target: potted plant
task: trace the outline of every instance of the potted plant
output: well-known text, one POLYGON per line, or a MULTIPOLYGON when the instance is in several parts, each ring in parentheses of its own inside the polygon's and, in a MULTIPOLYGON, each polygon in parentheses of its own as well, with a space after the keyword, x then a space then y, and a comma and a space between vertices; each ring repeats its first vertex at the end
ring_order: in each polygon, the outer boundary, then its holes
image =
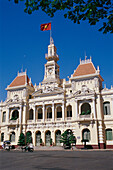
POLYGON ((90 110, 87 110, 87 115, 88 115, 92 112, 90 110))
POLYGON ((81 115, 85 115, 85 111, 82 111, 81 115))

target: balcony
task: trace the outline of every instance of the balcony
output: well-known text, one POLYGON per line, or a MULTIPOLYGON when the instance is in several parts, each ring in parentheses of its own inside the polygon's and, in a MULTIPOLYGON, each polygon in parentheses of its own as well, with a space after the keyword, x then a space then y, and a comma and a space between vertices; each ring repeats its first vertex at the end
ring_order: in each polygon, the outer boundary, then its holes
POLYGON ((43 121, 43 119, 36 119, 36 122, 39 123, 43 121))
POLYGON ((49 118, 47 119, 45 119, 45 121, 50 122, 52 121, 52 117, 51 119, 49 118))
POLYGON ((63 120, 61 119, 63 118, 57 118, 54 120, 59 121, 63 120))
POLYGON ((78 118, 81 120, 87 120, 92 119, 92 114, 87 114, 89 115, 78 115, 78 118))
POLYGON ((34 120, 27 120, 27 124, 31 124, 34 123, 34 120))
POLYGON ((72 117, 67 117, 64 119, 68 120, 72 120, 72 117))
POLYGON ((51 60, 53 57, 57 62, 59 60, 59 56, 58 55, 54 53, 55 54, 47 55, 49 54, 45 54, 45 58, 48 60, 51 60))
POLYGON ((9 120, 9 124, 13 124, 11 125, 18 124, 19 123, 19 119, 15 119, 17 120, 9 120))

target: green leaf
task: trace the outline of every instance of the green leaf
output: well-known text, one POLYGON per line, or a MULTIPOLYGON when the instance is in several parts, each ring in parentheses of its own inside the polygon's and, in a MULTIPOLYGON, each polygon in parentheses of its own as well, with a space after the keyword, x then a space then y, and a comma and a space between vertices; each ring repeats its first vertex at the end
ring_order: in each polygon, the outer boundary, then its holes
POLYGON ((14 0, 15 3, 18 3, 18 0, 14 0))
POLYGON ((67 18, 67 14, 64 14, 64 17, 67 18))
POLYGON ((29 7, 28 12, 28 14, 32 14, 32 11, 29 7))

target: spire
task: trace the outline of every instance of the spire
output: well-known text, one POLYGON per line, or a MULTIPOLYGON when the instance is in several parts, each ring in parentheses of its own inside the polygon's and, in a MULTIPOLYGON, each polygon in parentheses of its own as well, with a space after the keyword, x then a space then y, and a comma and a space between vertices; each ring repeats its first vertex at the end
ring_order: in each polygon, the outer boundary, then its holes
POLYGON ((54 44, 53 38, 51 36, 50 39, 50 45, 48 45, 48 54, 45 54, 45 57, 48 61, 53 60, 57 62, 59 59, 59 57, 56 52, 57 52, 57 50, 54 44))
POLYGON ((51 36, 50 39, 50 45, 54 44, 53 38, 51 36))

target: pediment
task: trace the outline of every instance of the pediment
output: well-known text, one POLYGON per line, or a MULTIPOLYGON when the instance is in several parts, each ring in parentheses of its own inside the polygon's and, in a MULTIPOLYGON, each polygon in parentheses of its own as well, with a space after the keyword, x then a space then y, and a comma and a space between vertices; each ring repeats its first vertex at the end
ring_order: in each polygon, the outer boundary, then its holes
POLYGON ((90 89, 85 85, 84 84, 81 88, 81 90, 76 91, 74 94, 74 96, 85 95, 89 94, 93 94, 94 92, 94 91, 90 89))
POLYGON ((55 87, 47 86, 43 89, 39 89, 41 90, 36 91, 32 94, 34 97, 39 96, 49 95, 54 94, 64 93, 64 90, 60 87, 55 87))

